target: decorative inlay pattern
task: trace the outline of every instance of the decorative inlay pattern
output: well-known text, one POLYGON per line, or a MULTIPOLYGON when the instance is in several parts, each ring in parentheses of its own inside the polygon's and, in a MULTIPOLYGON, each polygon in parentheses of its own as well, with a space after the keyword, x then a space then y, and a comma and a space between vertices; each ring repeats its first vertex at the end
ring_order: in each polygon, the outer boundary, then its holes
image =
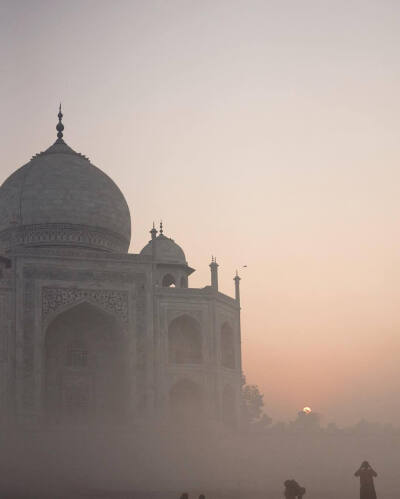
POLYGON ((16 227, 5 230, 0 233, 0 241, 5 248, 28 245, 67 245, 99 248, 111 251, 126 252, 129 245, 129 241, 125 240, 117 235, 101 228, 67 224, 50 224, 46 225, 37 225, 16 227))
POLYGON ((61 287, 44 287, 42 291, 42 318, 44 319, 50 314, 54 313, 61 308, 82 301, 87 301, 98 305, 102 308, 119 317, 122 322, 128 324, 128 291, 88 289, 83 289, 72 287, 67 288, 61 287))

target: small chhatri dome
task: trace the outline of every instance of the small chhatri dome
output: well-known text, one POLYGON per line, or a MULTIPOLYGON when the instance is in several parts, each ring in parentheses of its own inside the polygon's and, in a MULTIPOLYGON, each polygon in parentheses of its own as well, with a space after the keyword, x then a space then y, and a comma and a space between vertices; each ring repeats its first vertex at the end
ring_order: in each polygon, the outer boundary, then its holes
POLYGON ((0 245, 7 249, 18 246, 76 246, 99 250, 122 252, 127 252, 130 244, 131 230, 130 212, 124 196, 116 184, 103 172, 91 163, 88 158, 70 148, 63 139, 64 126, 62 122, 61 104, 58 115, 57 140, 47 150, 34 156, 28 163, 17 170, 0 186, 0 245))
POLYGON ((152 233, 152 238, 146 246, 142 250, 139 254, 146 256, 153 256, 153 248, 154 250, 154 259, 160 262, 180 264, 187 265, 185 254, 179 245, 175 243, 173 239, 166 237, 163 232, 163 225, 161 221, 159 234, 155 238, 156 231, 154 227, 150 232, 152 233))

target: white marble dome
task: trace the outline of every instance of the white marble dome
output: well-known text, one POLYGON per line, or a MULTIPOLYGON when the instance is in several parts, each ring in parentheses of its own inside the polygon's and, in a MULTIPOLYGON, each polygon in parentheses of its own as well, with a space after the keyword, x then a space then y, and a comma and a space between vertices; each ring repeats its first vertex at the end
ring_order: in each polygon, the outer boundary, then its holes
POLYGON ((185 255, 182 249, 174 240, 167 237, 162 233, 155 238, 149 241, 149 243, 144 247, 140 253, 141 255, 150 256, 153 254, 153 244, 154 246, 155 260, 166 263, 184 264, 185 265, 187 264, 185 255))
POLYGON ((60 133, 58 140, 45 151, 36 155, 26 164, 13 173, 0 188, 0 245, 6 249, 17 246, 77 246, 106 251, 127 252, 129 247, 131 235, 131 222, 129 209, 126 200, 118 187, 107 175, 94 165, 84 156, 74 151, 64 142, 60 133))

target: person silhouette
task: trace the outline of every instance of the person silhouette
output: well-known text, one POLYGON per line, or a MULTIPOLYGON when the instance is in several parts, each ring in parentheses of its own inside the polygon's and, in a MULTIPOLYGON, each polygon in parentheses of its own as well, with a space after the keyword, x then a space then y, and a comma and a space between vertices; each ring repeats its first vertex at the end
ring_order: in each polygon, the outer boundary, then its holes
POLYGON ((374 483, 374 478, 377 477, 377 474, 367 461, 363 461, 359 469, 355 472, 355 476, 360 478, 360 499, 377 499, 374 483))
POLYGON ((188 499, 189 497, 188 493, 186 492, 185 492, 181 494, 180 499, 188 499))
POLYGON ((284 483, 285 488, 284 493, 285 498, 288 499, 295 499, 295 494, 293 486, 293 481, 291 480, 286 480, 284 483))
POLYGON ((302 499, 303 495, 305 494, 306 490, 305 488, 300 486, 296 480, 290 479, 292 480, 286 480, 284 483, 285 488, 284 495, 286 499, 302 499))

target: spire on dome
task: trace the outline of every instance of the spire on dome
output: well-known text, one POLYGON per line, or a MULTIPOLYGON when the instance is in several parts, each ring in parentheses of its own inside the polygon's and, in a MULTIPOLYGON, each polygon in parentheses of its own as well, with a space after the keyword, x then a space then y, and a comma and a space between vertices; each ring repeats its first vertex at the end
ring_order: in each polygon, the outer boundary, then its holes
POLYGON ((159 231, 162 236, 163 233, 163 223, 164 222, 160 221, 160 230, 159 231))
POLYGON ((63 140, 63 134, 64 126, 62 122, 63 115, 61 109, 61 104, 60 102, 59 108, 58 119, 59 121, 56 127, 58 140, 60 142, 64 141, 63 140))
POLYGON ((153 221, 153 226, 151 230, 150 231, 151 237, 153 241, 155 239, 157 234, 157 230, 155 229, 155 225, 153 221))

